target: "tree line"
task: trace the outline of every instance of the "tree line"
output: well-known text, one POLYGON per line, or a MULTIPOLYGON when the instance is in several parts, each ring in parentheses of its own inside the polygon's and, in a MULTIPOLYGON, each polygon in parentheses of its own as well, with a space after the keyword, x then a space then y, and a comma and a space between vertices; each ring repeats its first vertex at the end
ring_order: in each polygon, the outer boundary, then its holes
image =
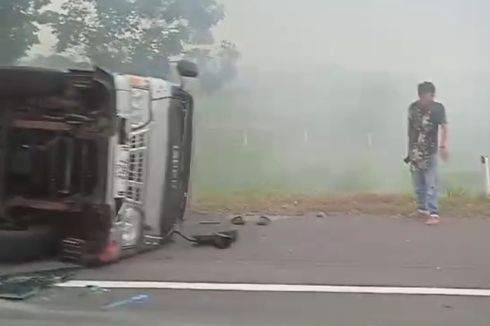
POLYGON ((14 0, 1 0, 0 5, 0 65, 13 65, 30 53, 33 46, 40 44, 39 31, 43 28, 50 28, 57 41, 52 54, 35 56, 32 60, 39 64, 53 67, 67 65, 75 66, 95 64, 113 71, 167 78, 171 71, 170 67, 172 62, 183 57, 191 59, 198 63, 202 72, 200 87, 208 93, 218 89, 236 76, 236 67, 240 54, 235 45, 227 40, 217 44, 212 32, 213 28, 225 18, 225 8, 216 0, 14 0))

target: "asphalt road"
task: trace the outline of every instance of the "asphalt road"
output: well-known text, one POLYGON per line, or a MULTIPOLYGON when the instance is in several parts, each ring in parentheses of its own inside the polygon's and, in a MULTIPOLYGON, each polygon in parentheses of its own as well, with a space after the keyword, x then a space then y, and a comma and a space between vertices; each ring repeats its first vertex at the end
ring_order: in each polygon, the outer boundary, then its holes
MULTIPOLYGON (((231 249, 219 250, 209 247, 195 248, 181 240, 157 252, 150 253, 101 269, 83 271, 77 276, 81 279, 112 280, 147 280, 197 282, 301 283, 310 284, 420 286, 490 288, 490 219, 450 219, 435 227, 428 227, 419 219, 355 216, 337 216, 320 219, 313 216, 307 217, 279 218, 267 226, 256 226, 252 220, 243 227, 236 227, 239 231, 239 240, 231 249)), ((208 216, 194 216, 185 228, 189 233, 198 232, 202 229, 225 228, 229 227, 200 226, 192 222, 215 218, 208 216)))
MULTIPOLYGON (((231 249, 195 248, 180 240, 160 250, 102 268, 82 271, 76 277, 81 280, 205 282, 225 283, 311 284, 389 286, 409 286, 490 289, 490 263, 488 257, 490 221, 483 219, 450 219, 435 228, 425 226, 422 221, 404 218, 338 216, 320 219, 313 217, 277 218, 269 226, 261 227, 253 224, 253 217, 244 227, 237 227, 240 231, 240 239, 231 249)), ((230 291, 225 292, 154 289, 113 289, 103 290, 54 288, 24 302, 0 302, 0 325, 140 325, 295 325, 391 325, 490 325, 489 297, 355 294, 315 293, 282 293, 230 291), (104 310, 104 305, 139 294, 149 295, 148 301, 119 308, 104 310)), ((199 219, 206 220, 217 218, 208 216, 194 216, 185 228, 191 233, 203 228, 196 223, 199 219)), ((27 266, 0 266, 1 271, 19 271, 27 266)))
POLYGON ((127 325, 221 325, 239 326, 262 325, 277 325, 394 326, 431 325, 458 326, 465 325, 488 326, 490 322, 490 314, 488 310, 490 299, 419 296, 395 296, 327 294, 215 292, 171 291, 143 291, 151 298, 145 303, 116 309, 104 310, 105 304, 143 292, 139 291, 113 290, 109 293, 102 294, 92 293, 88 290, 73 290, 73 289, 37 297, 29 302, 13 303, 9 302, 7 307, 0 302, 0 320, 2 325, 11 326, 24 326, 28 325, 43 326, 69 325, 73 326, 92 325, 116 326, 127 325))

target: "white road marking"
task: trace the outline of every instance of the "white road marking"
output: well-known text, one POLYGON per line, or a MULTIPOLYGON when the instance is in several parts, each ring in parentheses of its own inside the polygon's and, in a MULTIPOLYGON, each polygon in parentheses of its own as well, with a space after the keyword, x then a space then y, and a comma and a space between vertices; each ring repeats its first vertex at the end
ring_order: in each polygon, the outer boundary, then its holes
POLYGON ((454 288, 418 287, 400 287, 378 286, 346 286, 324 285, 309 285, 269 284, 237 283, 214 283, 170 282, 140 281, 101 281, 79 280, 75 280, 58 284, 55 286, 66 288, 83 288, 89 286, 93 286, 112 289, 153 289, 176 290, 218 291, 234 291, 257 292, 291 292, 314 293, 341 293, 364 294, 388 294, 411 295, 463 296, 482 297, 490 297, 490 289, 454 288))

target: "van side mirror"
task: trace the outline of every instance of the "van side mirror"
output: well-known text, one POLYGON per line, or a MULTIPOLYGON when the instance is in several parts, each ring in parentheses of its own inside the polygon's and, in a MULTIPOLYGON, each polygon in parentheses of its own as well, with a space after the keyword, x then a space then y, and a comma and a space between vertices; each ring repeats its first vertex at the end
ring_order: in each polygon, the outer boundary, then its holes
POLYGON ((195 78, 199 74, 197 65, 193 62, 186 60, 180 60, 177 64, 177 70, 180 76, 183 77, 195 78))

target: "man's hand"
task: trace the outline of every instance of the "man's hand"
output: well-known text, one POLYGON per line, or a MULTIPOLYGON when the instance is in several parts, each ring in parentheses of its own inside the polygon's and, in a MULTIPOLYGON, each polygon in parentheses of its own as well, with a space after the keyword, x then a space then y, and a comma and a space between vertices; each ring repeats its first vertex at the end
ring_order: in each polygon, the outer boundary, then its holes
POLYGON ((447 162, 449 159, 449 152, 447 147, 445 146, 441 146, 439 149, 439 154, 441 158, 444 162, 447 162))

